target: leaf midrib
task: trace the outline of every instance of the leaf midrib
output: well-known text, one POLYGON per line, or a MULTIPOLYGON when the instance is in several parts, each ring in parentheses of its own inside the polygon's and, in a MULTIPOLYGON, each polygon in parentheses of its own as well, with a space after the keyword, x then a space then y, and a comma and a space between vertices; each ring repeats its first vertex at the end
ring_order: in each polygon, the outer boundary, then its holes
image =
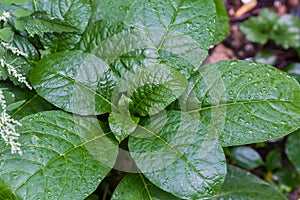
MULTIPOLYGON (((193 170, 199 175, 207 185, 211 186, 207 181, 204 176, 200 173, 199 172, 196 168, 196 167, 192 165, 188 158, 183 154, 181 153, 169 143, 157 134, 146 128, 142 126, 139 128, 145 129, 143 130, 147 131, 153 135, 161 141, 170 148, 174 150, 179 157, 193 170)), ((199 193, 199 192, 195 190, 195 192, 199 193)))
MULTIPOLYGON (((88 140, 86 141, 69 149, 63 153, 62 153, 53 159, 48 162, 44 165, 43 165, 32 174, 25 179, 23 183, 18 186, 19 187, 14 188, 14 191, 16 191, 20 189, 27 181, 38 173, 38 172, 43 171, 44 171, 45 168, 50 165, 54 162, 62 157, 66 156, 69 153, 77 149, 77 148, 82 147, 87 144, 101 138, 106 136, 107 135, 111 134, 111 132, 106 132, 108 133, 102 133, 104 134, 99 136, 92 138, 94 139, 88 140)), ((79 137, 78 134, 77 136, 79 137)))
POLYGON ((157 52, 159 52, 165 42, 165 41, 170 30, 170 28, 174 23, 179 12, 181 6, 183 5, 184 1, 182 0, 179 3, 177 9, 172 3, 171 1, 170 3, 175 10, 175 11, 171 19, 169 24, 166 28, 166 30, 161 41, 159 45, 158 44, 157 52))

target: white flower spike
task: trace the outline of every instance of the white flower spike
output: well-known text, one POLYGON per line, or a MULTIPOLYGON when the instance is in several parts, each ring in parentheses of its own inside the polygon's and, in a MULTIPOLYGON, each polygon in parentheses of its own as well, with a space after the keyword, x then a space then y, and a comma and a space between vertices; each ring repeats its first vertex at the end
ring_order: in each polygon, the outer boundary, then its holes
POLYGON ((15 129, 16 126, 22 126, 22 124, 16 120, 12 119, 10 115, 7 114, 6 109, 7 106, 6 105, 5 98, 1 89, 0 90, 0 104, 2 108, 2 112, 0 115, 0 135, 6 145, 10 145, 11 147, 11 153, 13 154, 17 153, 22 156, 21 145, 18 141, 20 134, 17 133, 15 129))

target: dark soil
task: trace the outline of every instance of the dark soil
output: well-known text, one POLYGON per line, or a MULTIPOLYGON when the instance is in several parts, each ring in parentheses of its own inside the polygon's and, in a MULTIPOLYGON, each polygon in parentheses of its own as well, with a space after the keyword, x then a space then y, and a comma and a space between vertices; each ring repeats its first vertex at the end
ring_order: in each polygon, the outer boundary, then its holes
POLYGON ((300 4, 299 0, 257 0, 257 6, 250 11, 241 16, 237 18, 234 16, 237 10, 244 4, 239 0, 223 0, 226 6, 230 19, 230 32, 227 38, 220 44, 216 46, 211 50, 210 55, 210 62, 216 62, 221 60, 230 59, 238 59, 242 60, 246 59, 250 60, 254 60, 255 55, 259 52, 263 50, 269 51, 276 56, 276 60, 275 67, 282 69, 289 64, 295 62, 300 62, 300 59, 295 49, 284 49, 280 46, 275 45, 274 42, 270 41, 266 44, 262 45, 255 43, 248 42, 242 32, 240 31, 239 26, 240 23, 253 16, 257 16, 262 8, 269 8, 273 10, 280 16, 287 13, 294 14, 300 18, 300 4))

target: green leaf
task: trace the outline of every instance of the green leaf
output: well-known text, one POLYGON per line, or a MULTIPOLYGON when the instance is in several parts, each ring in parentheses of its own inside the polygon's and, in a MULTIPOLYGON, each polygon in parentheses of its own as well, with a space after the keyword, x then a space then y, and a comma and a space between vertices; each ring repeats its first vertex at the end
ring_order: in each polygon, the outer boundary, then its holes
POLYGON ((262 200, 269 199, 270 197, 274 200, 286 200, 287 198, 276 189, 272 186, 248 172, 232 166, 228 166, 228 172, 225 181, 219 194, 215 196, 214 200, 233 199, 254 200, 252 199, 258 200, 262 200))
POLYGON ((270 65, 275 65, 276 61, 276 56, 271 53, 273 52, 264 50, 260 52, 258 52, 255 56, 255 61, 258 62, 270 65))
POLYGON ((292 76, 299 82, 300 82, 300 63, 293 63, 289 65, 285 68, 283 69, 292 76))
POLYGON ((20 119, 28 115, 36 113, 42 111, 50 110, 53 109, 53 106, 47 102, 38 95, 33 91, 31 91, 25 88, 21 88, 13 85, 14 84, 8 83, 2 83, 1 81, 0 85, 0 89, 4 91, 4 95, 6 91, 9 91, 10 95, 9 99, 7 95, 5 95, 5 99, 7 103, 7 105, 13 104, 13 106, 16 102, 20 102, 20 103, 24 102, 21 106, 9 113, 14 119, 20 119), (3 90, 6 88, 8 90, 3 90))
POLYGON ((0 150, 1 157, 0 166, 0 175, 5 181, 8 187, 19 196, 29 200, 44 199, 54 200, 61 199, 83 199, 95 190, 100 182, 112 168, 116 159, 118 151, 118 145, 107 137, 105 136, 110 133, 104 133, 100 127, 98 120, 91 118, 85 118, 76 116, 60 111, 48 111, 26 117, 21 120, 22 126, 16 130, 21 135, 19 140, 23 154, 22 156, 10 153, 10 149, 1 141, 0 150))
POLYGON ((106 0, 104 1, 93 1, 92 4, 92 8, 93 8, 91 20, 90 22, 93 23, 99 20, 108 19, 118 22, 124 21, 127 14, 135 0, 128 0, 118 1, 110 0, 106 0))
POLYGON ((123 23, 121 22, 114 22, 113 20, 109 19, 104 19, 106 20, 101 20, 96 22, 89 26, 87 28, 83 34, 81 39, 78 45, 77 49, 83 50, 87 52, 90 52, 96 48, 97 46, 101 45, 101 43, 110 38, 114 35, 120 33, 129 29, 129 27, 123 23))
POLYGON ((189 81, 190 82, 188 88, 181 98, 181 109, 190 113, 198 112, 200 115, 200 120, 214 132, 218 132, 218 135, 223 146, 239 145, 264 141, 279 138, 298 129, 300 125, 300 115, 299 111, 300 105, 300 87, 298 82, 285 73, 267 65, 246 61, 232 61, 223 61, 206 66, 199 69, 199 73, 195 74, 189 81))
POLYGON ((77 44, 80 40, 81 36, 77 33, 60 33, 62 34, 54 33, 46 33, 42 39, 41 38, 41 43, 42 43, 44 48, 48 51, 52 52, 53 53, 65 51, 69 50, 73 50, 77 44))
POLYGON ((266 158, 266 167, 268 171, 272 171, 274 170, 282 167, 281 161, 282 161, 280 149, 275 149, 269 153, 266 158))
POLYGON ((23 105, 26 101, 27 100, 21 100, 23 101, 18 101, 14 103, 8 105, 7 107, 7 111, 12 111, 18 108, 23 105))
MULTIPOLYGON (((181 57, 179 56, 181 55, 176 55, 169 52, 168 51, 160 50, 156 58, 153 56, 156 54, 152 54, 152 57, 150 57, 154 60, 155 58, 159 63, 164 64, 174 69, 175 69, 182 74, 188 79, 191 75, 195 73, 196 70, 194 66, 187 60, 181 57)), ((144 61, 153 61, 149 59, 147 60, 144 61)))
MULTIPOLYGON (((43 12, 35 12, 30 16, 17 19, 17 23, 16 28, 22 29, 19 31, 23 31, 23 27, 33 38, 35 34, 41 37, 43 37, 44 33, 51 33, 55 32, 57 33, 70 32, 74 32, 78 31, 78 29, 58 19, 52 18, 45 13, 43 12)), ((16 19, 15 22, 16 24, 16 19)))
POLYGON ((32 85, 36 90, 38 94, 56 106, 66 111, 83 115, 96 115, 105 113, 110 111, 112 106, 110 96, 103 96, 97 92, 101 76, 109 69, 109 66, 102 61, 102 60, 91 54, 84 53, 80 51, 71 51, 69 52, 64 52, 52 54, 43 58, 42 60, 38 62, 36 66, 33 70, 30 77, 30 81, 32 85))
POLYGON ((299 173, 300 173, 300 156, 299 158, 300 152, 300 147, 299 149, 300 143, 300 130, 299 130, 289 135, 288 139, 286 143, 286 148, 285 150, 287 155, 289 159, 294 165, 299 173))
POLYGON ((39 6, 42 11, 46 11, 51 17, 54 17, 78 29, 82 32, 83 32, 88 24, 89 19, 91 15, 91 8, 90 1, 88 0, 70 0, 67 2, 63 0, 55 0, 47 1, 43 0, 38 2, 39 6))
POLYGON ((242 146, 240 147, 234 147, 231 151, 231 159, 238 165, 244 168, 253 169, 260 166, 264 165, 264 163, 259 153, 252 148, 250 147, 242 146))
POLYGON ((294 16, 289 14, 284 14, 286 15, 281 16, 276 23, 273 28, 271 33, 270 38, 274 40, 277 45, 280 45, 287 49, 288 47, 299 48, 300 46, 300 28, 299 30, 300 24, 300 19, 294 16))
POLYGON ((91 6, 89 0, 71 0, 67 1, 61 0, 57 0, 47 1, 43 0, 37 2, 38 6, 41 11, 46 11, 50 16, 60 20, 69 25, 76 28, 78 31, 75 33, 49 33, 45 34, 41 41, 45 49, 49 50, 52 52, 57 52, 74 49, 75 45, 80 41, 80 36, 84 31, 88 24, 91 14, 91 6))
POLYGON ((133 103, 131 99, 122 94, 120 98, 117 103, 118 104, 117 109, 113 109, 109 116, 108 120, 109 122, 109 126, 116 138, 119 142, 123 141, 126 138, 135 130, 138 124, 140 119, 136 117, 132 116, 130 116, 130 109, 133 105, 133 103))
POLYGON ((26 17, 30 16, 33 12, 29 10, 13 10, 11 13, 15 16, 19 18, 20 17, 26 17))
POLYGON ((112 200, 135 200, 139 199, 144 200, 179 200, 179 198, 175 197, 172 195, 162 190, 154 185, 149 181, 141 174, 127 174, 121 181, 118 185, 114 192, 112 196, 112 200))
POLYGON ((141 119, 140 125, 136 130, 129 138, 128 146, 131 154, 134 160, 141 171, 153 184, 166 191, 171 193, 175 196, 185 199, 202 199, 213 196, 219 191, 224 179, 226 172, 226 161, 222 149, 216 140, 212 140, 203 133, 201 129, 206 127, 199 127, 198 115, 191 115, 183 113, 179 111, 166 111, 147 119, 141 119))
POLYGON ((13 4, 18 5, 24 5, 28 3, 28 0, 1 0, 0 3, 4 5, 5 6, 13 4))
POLYGON ((272 29, 278 18, 275 12, 269 9, 262 9, 259 16, 257 17, 251 17, 247 20, 240 24, 240 28, 242 32, 246 35, 247 40, 258 43, 265 44, 268 40, 272 31, 272 29))
POLYGON ((6 186, 3 180, 0 179, 0 199, 5 200, 18 200, 18 198, 14 195, 16 194, 13 194, 9 187, 6 186))
POLYGON ((126 92, 128 97, 131 99, 134 105, 133 106, 132 113, 138 114, 142 116, 152 115, 157 114, 178 98, 182 94, 186 88, 188 83, 184 76, 175 70, 164 65, 160 64, 155 64, 152 66, 148 66, 144 69, 141 69, 135 73, 130 73, 126 75, 119 85, 118 92, 126 92))
POLYGON ((216 16, 216 27, 215 25, 216 30, 214 38, 214 44, 217 44, 221 42, 227 37, 229 30, 229 19, 226 8, 222 0, 214 0, 214 2, 216 6, 217 15, 216 16))
POLYGON ((155 32, 155 35, 151 35, 149 36, 159 49, 168 49, 172 50, 178 47, 173 45, 170 43, 179 40, 179 43, 174 43, 182 48, 187 41, 181 40, 186 36, 194 40, 199 44, 200 48, 207 50, 213 42, 216 14, 215 4, 213 0, 193 1, 178 1, 176 2, 160 0, 156 1, 152 0, 146 2, 141 0, 137 0, 131 7, 126 19, 126 23, 135 27, 144 29, 147 33, 154 34, 154 32, 151 32, 151 28, 159 28, 153 30, 158 30, 161 32, 155 32))
MULTIPOLYGON (((31 71, 36 59, 40 58, 39 57, 38 51, 36 49, 27 39, 17 35, 15 35, 13 41, 7 44, 12 47, 16 48, 27 55, 26 57, 15 54, 12 51, 5 48, 5 56, 2 58, 4 59, 6 63, 8 63, 13 66, 16 71, 20 74, 27 78, 29 75, 30 71, 31 71)), ((17 80, 19 79, 15 77, 6 70, 8 72, 6 72, 11 81, 16 85, 23 85, 17 80)))
POLYGON ((120 56, 139 49, 155 49, 157 53, 163 50, 179 56, 185 59, 192 64, 195 70, 198 68, 205 58, 209 47, 212 43, 214 32, 215 24, 214 24, 216 12, 214 3, 212 0, 198 1, 183 1, 178 4, 164 1, 148 1, 147 3, 139 0, 132 4, 124 23, 134 27, 128 31, 124 31, 109 38, 98 47, 92 53, 101 58, 110 64, 120 56), (115 49, 112 51, 112 46, 115 49))
POLYGON ((0 39, 6 42, 10 42, 13 38, 14 34, 10 27, 7 27, 0 29, 0 39))
POLYGON ((112 72, 114 77, 122 77, 127 72, 136 67, 140 67, 140 65, 149 65, 149 63, 156 63, 165 64, 177 70, 187 78, 195 72, 195 68, 192 64, 198 65, 195 60, 191 63, 188 61, 192 61, 190 56, 187 61, 179 55, 173 54, 164 50, 160 50, 157 52, 156 48, 151 41, 147 40, 148 36, 143 31, 135 30, 126 25, 122 22, 115 22, 112 20, 105 19, 96 22, 87 28, 76 48, 95 54, 109 64, 110 64, 112 72))
POLYGON ((16 35, 15 35, 13 40, 12 45, 17 48, 21 51, 27 54, 26 60, 27 60, 30 65, 35 65, 36 61, 38 61, 40 58, 39 53, 37 49, 30 41, 23 37, 16 35))
POLYGON ((297 172, 294 166, 293 166, 289 164, 288 165, 279 170, 273 173, 275 174, 273 175, 280 183, 293 188, 296 188, 300 186, 300 173, 297 172))
POLYGON ((132 117, 127 115, 116 113, 112 112, 114 113, 111 113, 108 119, 110 128, 113 133, 118 141, 120 142, 122 141, 130 135, 136 128, 138 124, 139 120, 140 119, 136 117, 132 117))

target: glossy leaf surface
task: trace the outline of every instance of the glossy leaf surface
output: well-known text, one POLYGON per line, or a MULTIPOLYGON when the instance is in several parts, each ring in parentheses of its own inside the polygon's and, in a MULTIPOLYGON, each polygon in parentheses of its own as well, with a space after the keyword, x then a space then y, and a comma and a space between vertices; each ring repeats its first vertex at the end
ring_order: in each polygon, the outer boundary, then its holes
POLYGON ((300 173, 300 148, 299 150, 300 144, 300 130, 299 130, 289 135, 286 145, 286 150, 285 150, 288 157, 294 165, 299 173, 300 173))
POLYGON ((299 111, 300 105, 300 87, 298 82, 285 73, 267 65, 246 61, 222 61, 214 64, 208 65, 200 69, 198 74, 196 74, 189 80, 190 84, 188 88, 182 97, 181 102, 182 109, 191 113, 197 112, 200 113, 200 120, 209 127, 219 134, 220 140, 223 146, 239 145, 264 141, 274 138, 279 138, 298 129, 300 125, 300 115, 299 111))
POLYGON ((147 200, 179 200, 181 199, 175 197, 168 193, 160 189, 154 185, 149 181, 141 174, 127 174, 121 181, 118 185, 112 196, 112 200, 134 200, 138 199, 147 200))
POLYGON ((21 122, 22 126, 17 131, 21 135, 19 141, 22 145, 23 156, 10 153, 10 149, 1 142, 1 148, 0 153, 1 157, 0 166, 0 175, 8 187, 15 193, 22 198, 30 200, 43 199, 76 199, 80 200, 86 197, 96 189, 98 183, 103 179, 113 166, 117 155, 118 148, 116 142, 110 140, 102 130, 99 123, 96 119, 79 117, 74 116, 61 111, 47 111, 23 118, 21 122))
POLYGON ((259 200, 263 200, 268 199, 272 196, 272 200, 286 200, 286 197, 270 185, 257 177, 248 172, 233 166, 228 166, 228 173, 221 191, 213 200, 228 200, 233 199, 254 200, 252 199, 259 200))
POLYGON ((100 78, 109 67, 100 59, 91 54, 87 54, 80 51, 72 51, 68 52, 56 53, 42 59, 33 70, 30 79, 32 85, 36 89, 37 93, 56 106, 67 111, 79 114, 85 115, 102 114, 111 110, 110 96, 103 96, 97 92, 98 83, 100 82, 100 78))
POLYGON ((140 120, 142 125, 138 127, 136 131, 132 133, 129 139, 129 150, 137 165, 147 178, 154 184, 164 190, 171 193, 175 196, 186 199, 198 199, 210 197, 218 192, 224 180, 226 169, 225 158, 222 149, 217 141, 213 141, 200 131, 199 122, 195 116, 182 113, 178 111, 167 111, 159 114, 148 119, 140 120))
POLYGON ((229 31, 229 19, 226 8, 222 0, 214 0, 216 7, 217 14, 216 17, 216 30, 214 38, 214 44, 217 44, 221 42, 226 38, 229 31))
POLYGON ((264 163, 261 157, 258 153, 257 151, 250 147, 242 146, 240 147, 234 147, 231 152, 231 159, 238 165, 245 168, 252 169, 253 169, 259 166, 264 165, 264 163))

